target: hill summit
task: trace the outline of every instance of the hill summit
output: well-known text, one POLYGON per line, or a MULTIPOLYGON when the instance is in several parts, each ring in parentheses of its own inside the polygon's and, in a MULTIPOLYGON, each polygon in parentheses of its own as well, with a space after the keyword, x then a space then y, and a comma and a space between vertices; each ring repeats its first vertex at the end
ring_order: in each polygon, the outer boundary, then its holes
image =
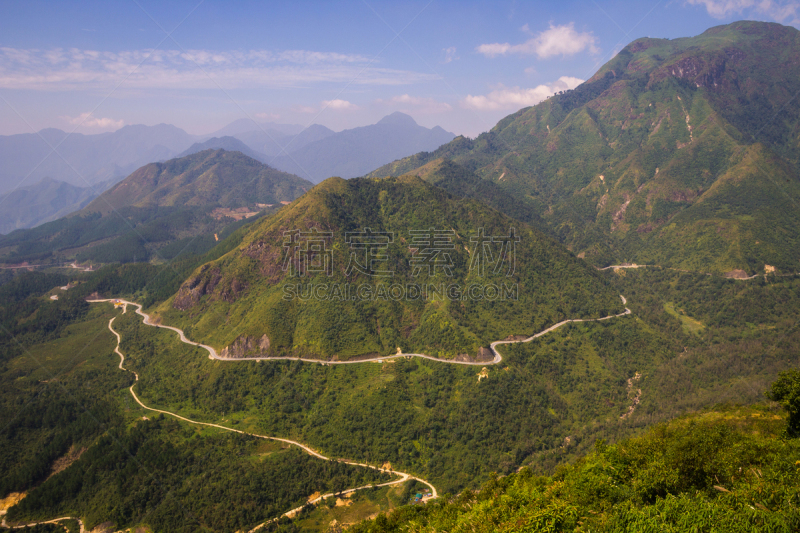
POLYGON ((413 175, 384 179, 328 179, 273 216, 256 222, 235 249, 218 259, 199 267, 184 283, 176 295, 157 310, 166 322, 190 326, 193 339, 215 346, 227 357, 299 356, 342 360, 398 353, 424 353, 432 356, 468 360, 492 360, 488 344, 511 335, 526 335, 569 317, 598 317, 622 311, 621 300, 594 270, 537 230, 476 201, 453 196, 413 175))
POLYGON ((599 266, 628 261, 704 271, 728 272, 738 268, 752 274, 774 267, 784 271, 797 271, 800 254, 800 171, 800 98, 800 31, 779 24, 744 21, 710 29, 696 37, 670 40, 643 38, 630 43, 584 84, 504 118, 493 129, 474 140, 459 137, 433 152, 417 154, 377 169, 370 176, 400 175, 409 172, 424 174, 426 166, 446 159, 518 196, 572 250, 599 266))

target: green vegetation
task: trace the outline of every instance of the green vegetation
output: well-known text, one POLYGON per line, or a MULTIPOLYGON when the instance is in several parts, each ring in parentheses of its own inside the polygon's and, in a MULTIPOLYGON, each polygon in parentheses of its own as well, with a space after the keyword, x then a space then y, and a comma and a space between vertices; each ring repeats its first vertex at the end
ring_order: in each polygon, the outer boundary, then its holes
POLYGON ((144 166, 100 196, 79 212, 32 229, 15 231, 6 236, 0 236, 0 261, 7 263, 31 262, 49 264, 73 260, 88 263, 164 262, 180 257, 206 254, 216 243, 214 235, 227 235, 246 222, 233 223, 231 218, 211 215, 214 209, 247 207, 254 212, 271 213, 280 208, 280 202, 293 200, 311 187, 310 183, 296 176, 275 170, 238 152, 227 152, 223 150, 207 150, 189 156, 144 166), (256 204, 276 206, 262 209, 256 204))
POLYGON ((446 358, 479 356, 479 349, 510 335, 529 334, 568 317, 594 318, 622 312, 621 301, 600 275, 533 228, 508 217, 472 199, 456 197, 413 176, 380 180, 331 178, 276 215, 254 224, 237 248, 197 269, 173 298, 155 310, 165 322, 184 328, 192 339, 226 350, 229 357, 256 355, 298 356, 343 360, 375 354, 422 353, 446 358), (284 245, 287 231, 330 231, 309 260, 330 262, 330 272, 288 268, 289 247, 284 245), (348 233, 367 230, 386 235, 385 260, 370 259, 377 269, 393 272, 393 276, 379 277, 357 269, 347 270, 356 260, 366 265, 362 250, 345 241, 348 233), (413 231, 451 232, 437 240, 450 247, 441 254, 442 265, 415 271, 414 262, 426 247, 414 240, 413 231), (518 240, 512 250, 494 242, 491 254, 471 240, 480 237, 508 237, 513 227, 518 240), (404 289, 410 285, 426 288, 415 298, 404 289), (310 294, 310 287, 324 288, 323 298, 310 294), (472 263, 480 256, 487 267, 483 272, 472 263), (483 294, 484 287, 495 287, 494 298, 483 294), (458 288, 455 298, 447 295, 451 285, 458 288), (471 286, 477 288, 478 298, 468 297, 471 286), (336 296, 331 287, 341 287, 343 296, 336 296), (389 296, 397 289, 399 298, 389 296))
MULTIPOLYGON (((381 464, 389 460, 396 469, 413 472, 433 482, 442 493, 474 488, 494 472, 510 475, 521 466, 548 476, 558 465, 584 457, 598 438, 617 443, 651 425, 722 400, 757 401, 779 372, 793 366, 799 343, 795 312, 800 298, 800 279, 791 276, 743 281, 658 269, 599 273, 614 290, 625 295, 634 315, 601 322, 572 323, 530 343, 503 346, 504 364, 489 367, 480 381, 481 367, 465 367, 417 359, 378 364, 328 366, 290 361, 211 362, 204 351, 179 342, 175 333, 143 325, 135 313, 119 314, 113 325, 120 332, 127 365, 141 375, 136 390, 145 403, 193 418, 261 434, 288 437, 310 444, 327 455, 381 464), (666 302, 707 326, 698 333, 689 332, 664 308, 666 302)), ((241 478, 240 464, 260 458, 254 443, 209 430, 198 430, 169 420, 141 422, 141 415, 152 417, 134 404, 127 391, 131 375, 117 369, 107 322, 112 313, 110 304, 84 304, 81 299, 92 291, 152 298, 153 265, 123 265, 91 273, 70 273, 83 281, 52 302, 47 297, 70 276, 40 273, 21 274, 0 288, 7 303, 4 322, 39 360, 51 361, 54 369, 69 369, 58 381, 67 393, 40 382, 51 379, 24 351, 7 352, 2 373, 6 418, 16 417, 18 401, 33 408, 3 439, 6 492, 35 488, 16 510, 24 518, 51 517, 53 508, 103 521, 113 515, 118 524, 160 524, 155 530, 172 530, 178 502, 210 502, 192 510, 198 521, 185 523, 214 530, 256 523, 247 491, 239 489, 243 510, 217 508, 204 494, 187 488, 204 484, 186 481, 208 473, 196 463, 198 451, 238 446, 236 454, 211 455, 221 480, 241 478), (130 444, 141 464, 154 465, 167 458, 176 466, 163 481, 170 490, 148 485, 139 473, 129 482, 133 494, 173 494, 148 515, 116 488, 132 465, 103 462, 99 457, 113 456, 106 437, 130 444), (86 448, 78 462, 45 481, 55 460, 86 448), (82 479, 79 503, 58 479, 82 479), (108 420, 101 429, 80 409, 89 404, 97 420, 108 420), (127 504, 110 509, 107 504, 125 500, 127 504), (90 452, 104 442, 102 452, 90 452)), ((642 520, 661 512, 685 514, 687 508, 705 509, 719 520, 731 511, 674 485, 676 504, 614 499, 628 514, 605 514, 604 522, 619 527, 620 520, 642 520)), ((358 496, 348 522, 400 506, 402 498, 388 490, 358 496)), ((322 529, 346 509, 324 506, 275 525, 276 530, 322 529)), ((310 494, 284 483, 276 497, 285 510, 310 494)), ((241 228, 206 260, 240 249, 250 228, 241 228)), ((579 492, 563 492, 562 504, 576 507, 577 519, 588 514, 571 497, 579 492)), ((306 478, 322 477, 315 486, 322 487, 331 474, 312 465, 306 478)), ((251 474, 266 479, 285 471, 282 463, 251 474)), ((593 500, 587 509, 602 512, 593 500)), ((644 483, 631 478, 628 487, 644 483)), ((771 510, 774 503, 757 500, 771 510)))
MULTIPOLYGON (((496 204, 513 217, 521 201, 563 243, 590 262, 602 266, 626 261, 721 273, 741 268, 751 274, 763 272, 766 264, 785 272, 795 272, 800 258, 800 222, 796 206, 800 198, 798 178, 800 101, 792 97, 800 91, 800 68, 792 58, 800 54, 800 31, 776 24, 744 21, 710 29, 698 37, 671 40, 642 38, 628 45, 585 84, 502 119, 493 129, 474 140, 459 138, 431 153, 421 153, 372 171, 372 177, 412 173, 438 180, 432 167, 445 167, 443 186, 456 191, 471 186, 475 175, 518 198, 518 202, 496 204), (446 168, 454 165, 462 169, 455 174, 446 168)), ((497 195, 481 192, 487 199, 497 195)))
POLYGON ((650 364, 645 360, 669 358, 669 352, 653 347, 647 329, 631 324, 632 320, 574 326, 539 344, 509 349, 505 365, 488 368, 488 378, 478 381, 479 367, 465 367, 418 359, 379 364, 331 366, 285 361, 259 362, 222 362, 209 360, 205 351, 179 342, 175 334, 143 325, 139 318, 127 313, 114 322, 123 339, 122 349, 130 368, 141 376, 136 390, 146 404, 204 421, 223 421, 238 429, 303 441, 331 457, 342 457, 379 465, 388 460, 395 468, 413 472, 431 481, 441 490, 458 490, 495 471, 510 472, 523 462, 535 461, 545 468, 584 448, 589 435, 613 436, 630 428, 617 422, 630 404, 625 380, 650 364), (563 337, 581 345, 580 358, 593 364, 588 373, 580 363, 580 377, 567 370, 574 362, 567 356, 575 346, 563 337), (630 360, 626 366, 618 366, 615 350, 619 350, 630 360), (539 353, 544 345, 554 352, 529 361, 530 353, 539 353), (572 435, 571 444, 563 449, 565 435, 572 435))
POLYGON ((699 321, 688 316, 680 309, 676 309, 674 303, 670 302, 665 302, 664 307, 665 311, 674 317, 680 320, 684 331, 691 333, 699 333, 704 329, 704 325, 699 321))
POLYGON ((800 526, 800 510, 797 499, 800 488, 800 462, 794 462, 800 453, 800 441, 777 439, 784 421, 767 408, 722 407, 712 411, 680 418, 672 422, 654 427, 642 436, 611 445, 598 440, 593 451, 575 464, 561 469, 551 476, 538 476, 527 470, 489 481, 476 493, 467 491, 458 496, 423 506, 406 507, 357 526, 351 530, 357 533, 408 531, 486 532, 555 531, 742 531, 796 531, 800 526))
POLYGON ((108 521, 120 525, 148 524, 154 531, 186 532, 207 531, 233 531, 255 526, 261 521, 278 516, 290 508, 301 506, 311 494, 317 491, 340 491, 347 488, 387 480, 388 476, 372 470, 348 466, 338 462, 318 460, 295 448, 237 434, 202 431, 173 420, 159 416, 150 420, 138 422, 131 427, 110 430, 94 443, 73 466, 32 492, 9 512, 9 520, 44 518, 71 512, 83 517, 89 525, 108 521))
POLYGON ((771 400, 779 402, 788 413, 788 422, 786 430, 787 434, 792 437, 796 437, 800 436, 800 370, 795 369, 780 373, 779 379, 773 384, 767 395, 771 400))
MULTIPOLYGON (((0 472, 0 494, 26 491, 28 495, 8 512, 9 521, 31 521, 67 515, 82 517, 89 528, 110 520, 120 528, 144 524, 156 531, 230 531, 266 520, 299 505, 314 491, 335 491, 388 479, 377 471, 317 460, 293 447, 218 430, 200 428, 155 416, 136 405, 127 389, 133 382, 133 374, 118 369, 119 357, 112 352, 116 341, 107 328, 108 321, 115 313, 109 304, 88 304, 83 300, 86 292, 98 287, 130 289, 138 284, 133 274, 144 265, 132 265, 93 273, 91 278, 65 292, 56 287, 67 281, 66 275, 35 273, 22 274, 0 288, 3 297, 0 369, 0 472), (61 296, 56 302, 47 297, 52 291, 61 296)), ((52 531, 51 526, 38 526, 37 531, 52 531)))

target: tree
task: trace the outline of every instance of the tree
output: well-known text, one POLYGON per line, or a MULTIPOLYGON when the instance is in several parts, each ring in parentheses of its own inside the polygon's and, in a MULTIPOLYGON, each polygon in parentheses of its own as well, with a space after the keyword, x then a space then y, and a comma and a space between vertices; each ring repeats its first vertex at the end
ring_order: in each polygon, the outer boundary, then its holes
POLYGON ((766 394, 768 398, 781 404, 788 412, 788 425, 786 430, 788 435, 792 437, 796 437, 800 435, 800 369, 793 369, 779 374, 778 380, 773 383, 770 390, 766 394))

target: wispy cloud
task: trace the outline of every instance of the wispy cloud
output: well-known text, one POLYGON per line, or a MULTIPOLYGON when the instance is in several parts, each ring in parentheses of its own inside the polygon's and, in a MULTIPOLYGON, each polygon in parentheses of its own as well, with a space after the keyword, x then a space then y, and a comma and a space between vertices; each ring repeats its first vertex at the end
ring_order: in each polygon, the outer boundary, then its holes
POLYGON ((442 64, 446 64, 459 59, 456 55, 457 50, 456 47, 449 47, 442 50, 444 57, 442 64))
POLYGON ((576 77, 563 76, 551 84, 543 84, 533 88, 527 89, 516 87, 510 88, 502 87, 495 90, 486 95, 473 96, 469 95, 461 102, 465 107, 478 110, 493 110, 518 109, 536 104, 559 91, 573 89, 585 81, 576 77))
POLYGON ((93 116, 91 112, 85 112, 76 117, 62 116, 61 118, 73 125, 88 128, 115 130, 121 128, 124 124, 124 120, 116 120, 109 118, 102 118, 93 116))
POLYGON ((395 96, 388 100, 380 99, 374 101, 379 105, 386 105, 403 110, 417 114, 433 114, 446 112, 452 110, 452 106, 445 102, 440 102, 432 98, 422 97, 415 97, 407 94, 395 96))
POLYGON ((782 22, 790 21, 794 24, 800 23, 800 2, 793 0, 686 0, 689 5, 701 5, 705 7, 709 15, 715 18, 724 19, 732 16, 745 14, 746 12, 755 13, 766 16, 774 20, 782 22))
POLYGON ((261 120, 274 122, 280 120, 281 116, 277 113, 268 113, 262 112, 260 113, 254 113, 254 117, 261 120))
POLYGON ((252 88, 289 86, 336 82, 351 82, 363 85, 401 85, 437 79, 436 75, 372 66, 368 58, 359 55, 297 50, 275 52, 266 50, 232 51, 188 50, 139 50, 114 52, 74 49, 21 49, 4 47, 0 49, 0 88, 65 91, 110 88, 129 75, 124 88, 135 89, 214 89, 219 84, 227 88, 252 88))
MULTIPOLYGON (((548 30, 539 33, 523 43, 514 45, 507 43, 495 43, 478 45, 476 51, 488 57, 494 57, 500 55, 516 54, 523 55, 535 55, 542 59, 558 56, 570 56, 587 50, 592 53, 596 53, 600 50, 596 47, 596 37, 590 32, 579 32, 574 29, 574 24, 570 23, 565 25, 555 26, 551 24, 548 30)), ((530 33, 527 24, 520 29, 524 32, 530 33)))
POLYGON ((335 110, 349 111, 358 109, 358 106, 348 101, 340 99, 336 99, 332 100, 323 101, 322 104, 323 108, 335 110))

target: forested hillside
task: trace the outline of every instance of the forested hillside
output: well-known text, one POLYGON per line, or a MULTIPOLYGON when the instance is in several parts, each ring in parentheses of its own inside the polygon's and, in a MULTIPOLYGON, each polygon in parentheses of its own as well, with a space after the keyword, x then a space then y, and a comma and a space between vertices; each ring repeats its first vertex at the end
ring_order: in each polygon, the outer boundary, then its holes
POLYGON ((145 165, 88 204, 84 209, 32 229, 16 231, 0 238, 0 263, 55 264, 74 260, 86 264, 146 261, 165 262, 180 256, 201 255, 210 250, 221 236, 226 236, 247 218, 272 212, 301 195, 312 185, 306 180, 271 168, 239 152, 211 149, 163 162, 145 165))
POLYGON ((437 357, 492 360, 487 348, 491 342, 513 335, 527 335, 568 317, 598 318, 623 311, 620 298, 596 272, 540 232, 474 200, 456 197, 415 177, 409 176, 397 179, 329 179, 280 212, 253 225, 239 246, 219 259, 197 269, 174 297, 156 310, 164 321, 186 327, 194 339, 214 346, 227 357, 304 355, 312 358, 344 360, 373 354, 424 353, 437 357))
POLYGON ((584 84, 502 119, 493 129, 474 140, 459 138, 433 152, 418 154, 375 170, 370 176, 398 175, 410 172, 425 175, 427 166, 448 160, 520 197, 573 252, 600 266, 627 261, 723 273, 739 268, 750 274, 764 271, 766 265, 790 272, 797 271, 800 246, 796 205, 800 202, 800 148, 800 102, 794 97, 800 89, 800 68, 795 59, 800 53, 800 32, 793 28, 763 22, 739 22, 710 29, 698 37, 669 40, 644 38, 629 44, 584 84))

